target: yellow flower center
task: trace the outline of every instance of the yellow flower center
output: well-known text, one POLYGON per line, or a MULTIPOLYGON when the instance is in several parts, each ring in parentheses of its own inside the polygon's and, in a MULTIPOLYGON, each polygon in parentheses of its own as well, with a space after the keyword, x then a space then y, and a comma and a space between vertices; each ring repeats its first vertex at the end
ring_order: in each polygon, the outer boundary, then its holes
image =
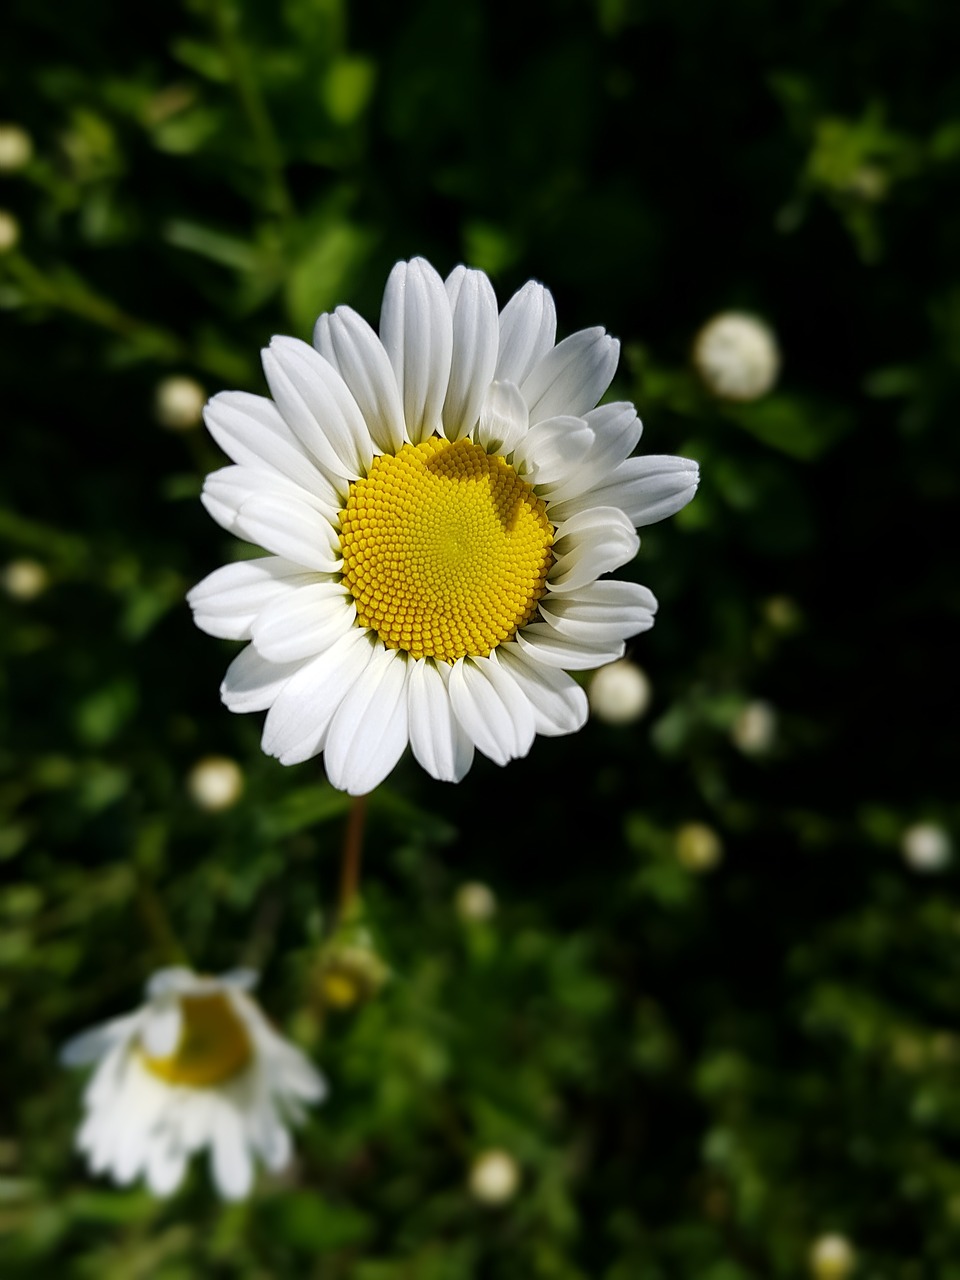
POLYGON ((356 603, 358 624, 375 630, 388 648, 402 649, 415 658, 430 657, 449 663, 468 655, 483 656, 505 641, 533 617, 552 563, 553 528, 547 517, 545 504, 501 457, 493 457, 467 439, 454 443, 435 437, 418 445, 405 444, 396 455, 375 457, 367 477, 351 484, 345 508, 340 514, 344 581, 356 603))
POLYGON ((141 1049, 142 1060, 151 1073, 170 1084, 202 1087, 216 1085, 240 1073, 252 1058, 252 1047, 245 1027, 226 996, 218 992, 207 994, 187 994, 179 997, 182 1018, 180 1039, 173 1053, 167 1057, 152 1057, 141 1049))

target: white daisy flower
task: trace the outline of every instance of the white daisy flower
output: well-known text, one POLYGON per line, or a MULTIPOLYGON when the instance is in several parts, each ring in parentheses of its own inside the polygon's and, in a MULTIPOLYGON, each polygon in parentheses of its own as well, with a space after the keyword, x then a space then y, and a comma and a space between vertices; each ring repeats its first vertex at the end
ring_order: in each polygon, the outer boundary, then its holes
POLYGON ((326 1095, 325 1081, 303 1054, 271 1029, 257 1003, 247 993, 256 980, 250 971, 239 971, 217 978, 200 976, 183 967, 158 971, 146 985, 146 1003, 134 1012, 84 1032, 65 1045, 61 1057, 66 1066, 98 1064, 84 1094, 85 1117, 77 1136, 77 1148, 85 1154, 92 1173, 107 1173, 124 1186, 143 1176, 154 1195, 167 1196, 181 1183, 190 1156, 208 1147, 213 1180, 224 1199, 243 1199, 252 1187, 254 1154, 272 1171, 282 1170, 291 1159, 292 1145, 288 1124, 302 1120, 304 1103, 317 1102, 326 1095))
POLYGON ((536 734, 563 735, 583 727, 587 697, 567 671, 594 668, 623 656, 625 638, 652 626, 657 601, 646 587, 603 577, 632 559, 640 544, 634 529, 675 513, 692 498, 699 477, 695 462, 668 456, 631 457, 642 430, 631 403, 597 404, 615 374, 620 344, 597 327, 556 342, 555 302, 543 286, 530 280, 500 311, 487 275, 458 265, 445 282, 424 259, 396 265, 384 293, 379 335, 349 307, 319 317, 312 345, 279 336, 262 355, 272 400, 234 391, 214 396, 204 411, 210 433, 235 463, 207 477, 202 501, 221 526, 273 553, 265 558, 228 565, 207 577, 188 594, 198 626, 212 635, 250 642, 228 669, 221 691, 226 706, 236 712, 268 710, 261 746, 286 765, 323 753, 330 782, 353 795, 369 792, 389 774, 409 742, 416 760, 435 778, 457 782, 468 772, 476 749, 500 765, 528 753, 536 734))

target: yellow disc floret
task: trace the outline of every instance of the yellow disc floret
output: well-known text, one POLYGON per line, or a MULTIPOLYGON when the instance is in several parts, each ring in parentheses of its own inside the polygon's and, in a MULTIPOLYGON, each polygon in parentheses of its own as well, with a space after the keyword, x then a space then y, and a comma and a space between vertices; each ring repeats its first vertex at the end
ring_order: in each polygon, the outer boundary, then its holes
POLYGON ((236 1075, 246 1067, 252 1056, 252 1048, 248 1032, 227 996, 219 992, 182 995, 178 997, 182 1016, 180 1037, 174 1052, 168 1057, 152 1057, 141 1049, 142 1060, 150 1072, 170 1084, 200 1087, 216 1085, 236 1075))
POLYGON ((345 509, 340 513, 344 582, 356 602, 358 624, 375 630, 388 648, 402 649, 415 658, 430 657, 449 663, 468 655, 483 656, 508 639, 534 616, 552 562, 553 531, 544 503, 501 457, 493 457, 467 439, 453 443, 436 437, 417 445, 405 445, 395 454, 376 457, 366 477, 351 484, 345 509))

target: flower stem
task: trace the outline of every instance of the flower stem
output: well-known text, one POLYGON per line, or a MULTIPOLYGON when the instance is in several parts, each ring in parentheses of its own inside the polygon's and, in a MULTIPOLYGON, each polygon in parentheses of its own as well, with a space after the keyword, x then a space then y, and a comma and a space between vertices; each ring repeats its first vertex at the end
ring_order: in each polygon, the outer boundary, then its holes
POLYGON ((341 923, 348 919, 351 911, 358 897, 366 807, 366 795, 354 797, 350 810, 344 838, 338 906, 338 918, 341 923))
POLYGON ((240 15, 231 0, 213 0, 212 11, 217 32, 232 80, 251 132, 255 151, 263 177, 263 192, 266 211, 285 221, 293 215, 292 203, 285 177, 283 156, 262 92, 240 32, 240 15))

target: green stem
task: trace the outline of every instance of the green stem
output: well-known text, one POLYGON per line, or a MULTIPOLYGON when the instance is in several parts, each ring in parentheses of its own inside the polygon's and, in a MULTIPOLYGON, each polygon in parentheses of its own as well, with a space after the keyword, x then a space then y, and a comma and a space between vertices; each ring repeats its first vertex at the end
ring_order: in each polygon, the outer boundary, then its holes
POLYGON ((138 871, 136 885, 137 906, 145 927, 163 962, 169 964, 189 964, 188 960, 184 949, 173 929, 163 903, 152 884, 138 871))
POLYGON ((247 50, 240 36, 237 10, 231 0, 213 0, 213 15, 223 52, 236 90, 249 124, 260 167, 264 177, 264 198, 267 211, 283 219, 289 219, 294 211, 285 177, 283 156, 257 79, 252 69, 247 50))
POLYGON ((358 897, 367 796, 359 796, 354 798, 348 818, 344 839, 338 906, 338 919, 340 923, 348 919, 350 912, 358 897))

